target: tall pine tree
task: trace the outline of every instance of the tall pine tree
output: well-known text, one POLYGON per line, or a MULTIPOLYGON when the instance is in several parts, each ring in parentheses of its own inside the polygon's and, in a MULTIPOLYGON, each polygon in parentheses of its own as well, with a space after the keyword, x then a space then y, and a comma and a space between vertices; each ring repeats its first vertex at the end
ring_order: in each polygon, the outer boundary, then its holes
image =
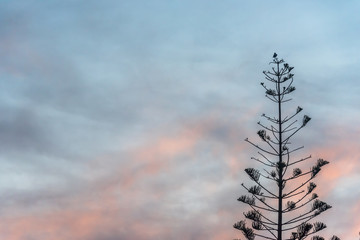
MULTIPOLYGON (((276 105, 277 111, 274 117, 265 114, 261 115, 267 123, 257 122, 261 129, 257 133, 263 143, 259 145, 248 139, 244 140, 254 146, 258 152, 258 156, 250 159, 261 163, 264 167, 262 171, 252 168, 246 168, 245 172, 255 184, 251 186, 242 185, 249 194, 240 196, 237 201, 247 204, 251 209, 243 214, 251 223, 251 227, 248 227, 245 219, 234 224, 235 228, 241 231, 246 239, 253 240, 258 237, 262 239, 287 240, 301 240, 311 236, 313 240, 324 240, 316 234, 327 226, 321 222, 312 222, 313 219, 332 207, 319 199, 314 191, 317 185, 313 181, 324 165, 329 164, 326 160, 318 159, 312 167, 304 171, 299 166, 305 161, 310 160, 311 156, 297 158, 294 153, 304 147, 292 146, 291 139, 312 119, 308 116, 303 114, 302 121, 297 120, 303 109, 299 106, 289 115, 284 114, 284 104, 292 99, 287 96, 295 90, 293 83, 293 68, 282 59, 278 58, 276 53, 274 53, 270 71, 262 71, 270 86, 262 82, 261 84, 265 90, 267 98, 276 105)), ((330 240, 341 240, 337 237, 333 236, 330 240)))

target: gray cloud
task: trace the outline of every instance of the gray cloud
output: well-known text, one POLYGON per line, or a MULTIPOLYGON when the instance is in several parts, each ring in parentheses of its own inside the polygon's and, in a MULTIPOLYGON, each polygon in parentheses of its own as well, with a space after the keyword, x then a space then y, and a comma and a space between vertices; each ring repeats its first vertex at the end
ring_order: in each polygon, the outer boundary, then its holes
MULTIPOLYGON (((243 179, 241 167, 246 164, 254 151, 244 147, 243 138, 248 137, 256 139, 257 122, 262 112, 271 113, 273 108, 263 97, 264 93, 259 84, 263 79, 261 71, 267 69, 269 59, 275 50, 294 66, 296 91, 291 109, 299 105, 314 118, 295 143, 305 144, 305 151, 335 147, 338 138, 344 146, 357 139, 357 132, 353 129, 360 118, 357 110, 358 96, 357 49, 358 3, 315 3, 308 1, 281 4, 275 9, 272 3, 257 1, 250 3, 229 0, 219 3, 180 1, 106 1, 46 1, 8 2, 0 10, 0 55, 1 99, 0 134, 2 177, 1 181, 3 209, 7 217, 16 213, 17 220, 27 219, 26 214, 33 214, 33 223, 42 223, 42 216, 50 216, 49 223, 59 226, 63 238, 72 239, 79 232, 72 229, 78 219, 87 213, 99 221, 97 227, 84 223, 86 227, 93 228, 84 239, 103 240, 128 239, 222 239, 235 233, 231 226, 244 209, 235 201, 240 193, 238 185, 243 179), (69 219, 62 213, 71 215, 71 221, 63 224, 59 219, 69 219)), ((50 238, 35 226, 30 224, 31 234, 21 236, 16 240, 50 238)), ((4 226, 16 226, 12 221, 4 222, 4 226)), ((329 195, 337 203, 339 198, 329 195)), ((342 160, 337 156, 335 164, 342 160)))

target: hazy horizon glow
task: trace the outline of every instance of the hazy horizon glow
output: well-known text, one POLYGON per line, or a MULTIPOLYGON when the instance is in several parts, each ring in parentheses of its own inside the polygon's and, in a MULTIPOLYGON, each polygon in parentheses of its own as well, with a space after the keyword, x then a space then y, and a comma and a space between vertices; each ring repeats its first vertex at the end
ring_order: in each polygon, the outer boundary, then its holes
POLYGON ((331 1, 220 1, 158 0, 88 1, 2 1, 0 9, 0 110, 0 174, 0 239, 15 240, 91 240, 210 239, 217 240, 242 238, 241 233, 231 227, 248 208, 235 200, 245 193, 240 184, 249 180, 242 169, 257 166, 250 159, 257 151, 243 141, 247 137, 256 140, 257 122, 263 112, 271 114, 274 108, 265 97, 259 82, 265 81, 261 72, 269 68, 268 64, 274 51, 294 68, 296 89, 292 102, 286 106, 289 113, 299 105, 312 119, 308 126, 297 136, 295 142, 306 147, 298 154, 331 161, 316 180, 318 196, 334 207, 319 217, 329 226, 321 233, 327 240, 333 233, 344 239, 356 239, 360 230, 360 187, 359 107, 360 17, 360 2, 350 0, 345 2, 331 1))

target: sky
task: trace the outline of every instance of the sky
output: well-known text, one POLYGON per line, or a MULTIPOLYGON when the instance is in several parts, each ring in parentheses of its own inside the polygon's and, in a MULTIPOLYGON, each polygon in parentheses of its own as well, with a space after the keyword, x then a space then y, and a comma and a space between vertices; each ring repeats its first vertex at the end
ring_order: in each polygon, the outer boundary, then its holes
POLYGON ((163 239, 216 240, 244 238, 232 225, 243 218, 243 212, 250 209, 236 199, 246 193, 240 183, 252 184, 243 170, 248 167, 263 167, 250 159, 257 151, 243 140, 248 137, 257 141, 258 122, 262 113, 274 114, 275 108, 265 97, 264 89, 258 84, 264 80, 262 71, 270 68, 269 63, 274 52, 293 66, 295 91, 285 111, 292 112, 299 104, 313 120, 295 137, 294 142, 304 146, 298 156, 313 155, 312 162, 321 157, 331 162, 316 179, 318 196, 334 207, 318 217, 329 226, 321 234, 327 239, 334 234, 344 239, 358 239, 360 228, 360 145, 360 95, 360 43, 360 2, 355 0, 341 1, 320 1, 164 0, 79 1, 59 0, 38 1, 34 0, 18 1, 0 0, 0 238, 10 240, 155 240, 163 239))

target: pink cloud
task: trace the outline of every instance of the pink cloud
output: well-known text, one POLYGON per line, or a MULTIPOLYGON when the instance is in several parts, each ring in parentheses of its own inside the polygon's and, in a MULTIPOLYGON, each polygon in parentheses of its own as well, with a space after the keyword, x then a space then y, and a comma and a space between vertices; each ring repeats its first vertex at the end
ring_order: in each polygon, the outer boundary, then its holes
MULTIPOLYGON (((235 180, 248 179, 243 172, 244 166, 253 164, 250 159, 251 146, 246 146, 237 127, 232 129, 226 139, 226 143, 218 142, 212 145, 211 152, 226 169, 225 175, 216 169, 210 174, 221 176, 217 181, 199 178, 198 182, 191 181, 194 176, 190 175, 186 178, 176 179, 173 185, 156 186, 162 181, 161 175, 166 181, 179 175, 179 168, 183 167, 190 170, 191 167, 208 163, 208 159, 197 158, 196 152, 199 146, 212 137, 217 141, 216 136, 210 136, 220 123, 211 118, 201 120, 185 126, 176 132, 168 133, 153 137, 148 141, 125 152, 126 159, 120 159, 124 155, 118 154, 100 156, 90 163, 87 169, 89 176, 96 176, 89 179, 87 187, 71 196, 67 196, 69 203, 60 209, 56 209, 56 200, 49 210, 45 208, 22 215, 4 218, 0 219, 0 237, 11 240, 23 240, 31 236, 37 239, 51 239, 55 240, 66 239, 92 240, 99 236, 120 236, 124 239, 171 239, 181 235, 184 239, 211 239, 216 240, 241 238, 241 233, 232 228, 233 223, 243 218, 242 213, 247 207, 235 201, 237 197, 245 193, 240 184, 234 185, 235 180), (184 193, 194 194, 194 198, 189 201, 180 200, 185 198, 184 193), (195 206, 195 210, 187 210, 189 202, 195 206), (224 191, 224 186, 229 188, 224 191)), ((307 151, 320 155, 326 159, 333 158, 333 163, 325 167, 316 180, 319 184, 318 191, 325 197, 333 191, 335 181, 353 172, 356 165, 356 157, 351 154, 344 154, 343 145, 347 146, 346 141, 332 148, 316 147, 307 151), (350 162, 347 166, 339 171, 342 161, 350 162)), ((325 215, 331 216, 331 211, 325 215)))

